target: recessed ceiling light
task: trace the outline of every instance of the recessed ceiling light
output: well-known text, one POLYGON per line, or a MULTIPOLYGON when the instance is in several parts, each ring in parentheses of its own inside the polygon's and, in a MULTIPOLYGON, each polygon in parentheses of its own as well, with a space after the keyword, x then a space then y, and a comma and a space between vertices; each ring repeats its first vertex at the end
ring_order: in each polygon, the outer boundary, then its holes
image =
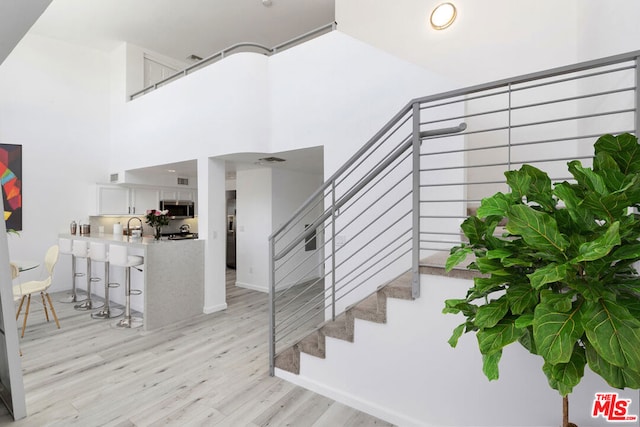
POLYGON ((430 22, 432 27, 437 30, 441 30, 446 28, 450 26, 455 20, 457 16, 457 11, 455 7, 452 3, 447 2, 438 5, 432 12, 430 18, 430 22))
POLYGON ((167 171, 171 173, 175 173, 177 171, 174 169, 168 169, 167 171))
POLYGON ((268 7, 272 5, 272 0, 262 0, 262 4, 266 7, 268 7))

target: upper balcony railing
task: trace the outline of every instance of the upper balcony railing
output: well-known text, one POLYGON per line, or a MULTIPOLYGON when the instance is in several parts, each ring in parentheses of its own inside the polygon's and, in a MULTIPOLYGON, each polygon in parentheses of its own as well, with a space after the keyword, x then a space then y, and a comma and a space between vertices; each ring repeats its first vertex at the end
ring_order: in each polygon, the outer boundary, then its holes
POLYGON ((292 47, 316 37, 327 33, 336 29, 336 23, 334 22, 322 26, 270 48, 260 44, 251 42, 244 42, 235 44, 224 49, 208 57, 201 60, 196 63, 130 95, 130 100, 133 100, 187 75, 197 70, 220 60, 233 53, 244 52, 259 52, 269 56, 292 47))

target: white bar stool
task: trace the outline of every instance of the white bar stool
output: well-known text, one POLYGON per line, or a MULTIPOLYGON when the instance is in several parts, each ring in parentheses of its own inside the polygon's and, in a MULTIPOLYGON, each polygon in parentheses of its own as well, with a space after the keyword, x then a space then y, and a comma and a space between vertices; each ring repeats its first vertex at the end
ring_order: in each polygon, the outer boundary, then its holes
POLYGON ((109 259, 107 251, 107 244, 96 242, 90 242, 90 248, 89 248, 91 260, 94 262, 99 262, 104 263, 104 275, 105 297, 104 307, 100 310, 91 314, 91 317, 95 319, 108 319, 117 317, 123 314, 123 310, 116 308, 111 308, 110 303, 109 289, 120 286, 118 283, 110 283, 109 278, 109 259))
POLYGON ((72 246, 73 254, 77 260, 79 258, 86 260, 86 271, 87 293, 87 297, 85 301, 74 306, 75 309, 80 310, 91 310, 97 308, 102 307, 102 303, 96 304, 91 299, 91 283, 99 279, 91 277, 91 260, 89 250, 89 242, 86 240, 74 240, 72 246))
POLYGON ((143 292, 140 290, 131 290, 130 277, 130 273, 131 267, 136 267, 142 265, 145 259, 141 256, 128 255, 128 250, 127 246, 121 245, 112 245, 109 246, 109 261, 112 266, 125 267, 125 307, 124 318, 114 324, 115 326, 125 328, 135 328, 143 325, 143 318, 131 315, 130 295, 139 295, 143 292))
POLYGON ((64 238, 59 238, 59 254, 71 255, 71 270, 72 286, 70 296, 64 298, 60 300, 60 302, 67 303, 73 303, 83 301, 87 298, 78 296, 76 292, 76 277, 80 277, 84 275, 83 273, 76 273, 76 258, 73 253, 72 246, 72 239, 64 238))

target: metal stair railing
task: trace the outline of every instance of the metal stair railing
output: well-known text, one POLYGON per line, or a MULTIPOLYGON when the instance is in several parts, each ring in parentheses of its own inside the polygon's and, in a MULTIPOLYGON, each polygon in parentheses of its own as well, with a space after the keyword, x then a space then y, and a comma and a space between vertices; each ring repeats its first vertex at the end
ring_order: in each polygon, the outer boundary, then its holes
POLYGON ((462 242, 460 224, 479 204, 481 199, 499 191, 509 191, 503 173, 527 163, 545 169, 554 181, 568 180, 566 162, 578 159, 590 165, 594 140, 604 133, 636 132, 638 128, 638 51, 411 100, 336 172, 285 222, 269 237, 270 275, 269 336, 270 372, 274 373, 276 355, 328 321, 334 320, 348 308, 394 278, 408 271, 412 271, 412 295, 418 298, 420 291, 420 265, 441 265, 451 247, 462 242))

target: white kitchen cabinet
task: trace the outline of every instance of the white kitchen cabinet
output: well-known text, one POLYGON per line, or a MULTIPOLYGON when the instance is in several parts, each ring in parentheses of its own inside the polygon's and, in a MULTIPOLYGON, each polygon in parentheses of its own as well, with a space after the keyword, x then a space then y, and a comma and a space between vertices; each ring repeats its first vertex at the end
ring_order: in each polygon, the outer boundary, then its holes
POLYGON ((161 190, 161 200, 172 200, 191 201, 195 201, 194 195, 196 190, 190 189, 165 188, 161 190))
POLYGON ((115 185, 97 185, 97 215, 129 214, 130 202, 130 192, 129 188, 115 185))
POLYGON ((158 189, 139 187, 132 187, 117 185, 97 185, 97 215, 142 215, 146 213, 146 210, 159 208, 160 192, 158 189))
POLYGON ((147 210, 159 208, 160 192, 158 189, 153 189, 147 188, 137 187, 131 189, 131 214, 140 215, 145 214, 147 210))

